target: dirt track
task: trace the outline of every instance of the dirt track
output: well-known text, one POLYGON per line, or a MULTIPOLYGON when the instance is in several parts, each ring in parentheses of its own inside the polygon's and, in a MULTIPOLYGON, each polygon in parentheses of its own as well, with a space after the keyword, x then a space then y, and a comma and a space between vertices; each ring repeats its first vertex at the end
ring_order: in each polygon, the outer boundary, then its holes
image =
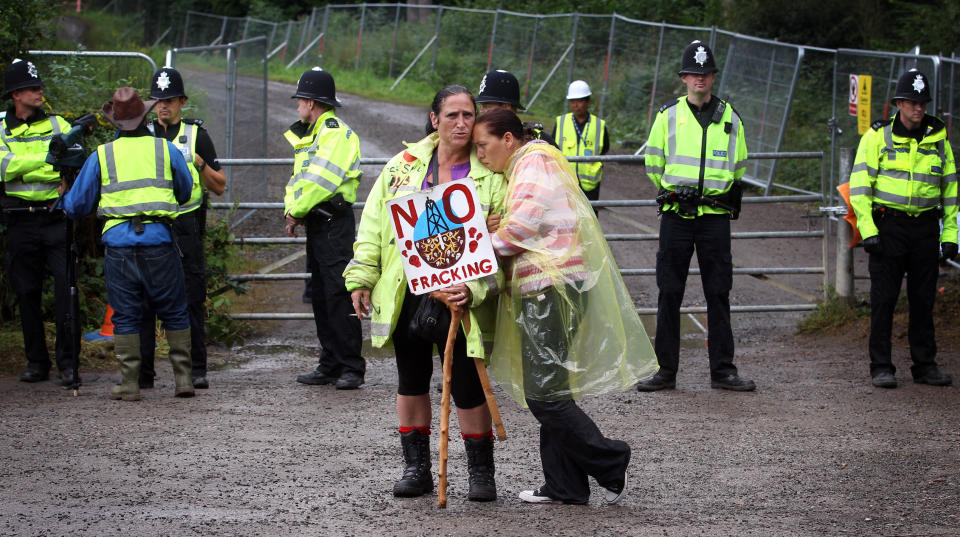
MULTIPOLYGON (((466 476, 464 452, 452 425, 449 508, 436 509, 436 495, 410 500, 393 499, 389 490, 399 474, 400 456, 394 412, 396 375, 390 353, 368 349, 368 383, 356 393, 299 385, 292 379, 315 364, 317 344, 310 322, 260 323, 259 334, 238 349, 214 349, 214 357, 228 366, 210 374, 212 388, 192 400, 174 400, 170 365, 159 364, 159 385, 137 404, 108 401, 105 396, 119 374, 86 372, 81 397, 74 399, 51 383, 28 385, 0 377, 0 535, 679 535, 960 535, 960 390, 912 385, 900 328, 895 356, 901 388, 891 391, 869 387, 863 334, 811 338, 792 336, 796 314, 734 315, 740 371, 759 383, 757 393, 740 394, 710 390, 702 335, 691 324, 676 392, 645 394, 630 392, 581 402, 607 435, 627 440, 634 449, 629 496, 624 506, 604 507, 596 493, 589 506, 535 506, 520 504, 516 492, 541 484, 534 418, 500 393, 500 402, 510 439, 497 445, 499 501, 487 505, 465 502, 466 476)), ((420 135, 425 111, 346 96, 342 117, 362 136, 364 156, 386 156, 420 135)), ((735 240, 734 261, 738 266, 819 266, 819 241, 735 240)), ((807 302, 801 295, 817 295, 819 276, 785 276, 770 280, 737 276, 732 303, 807 302)), ((803 208, 751 206, 734 230, 804 229, 803 208)), ((637 169, 618 165, 605 172, 603 198, 652 198, 652 189, 637 169)), ((258 286, 244 305, 259 311, 308 310, 299 300, 300 284, 258 286)), ((295 119, 288 86, 271 83, 272 156, 287 156, 279 131, 295 119)), ((656 228, 656 213, 648 208, 600 212, 607 233, 633 233, 656 228)), ((653 268, 655 243, 613 243, 621 268, 653 268)), ((626 279, 638 306, 651 307, 657 299, 652 276, 626 279)), ((280 234, 279 215, 262 215, 246 221, 239 231, 246 235, 280 234)), ((941 346, 940 365, 960 377, 960 349, 941 346)), ((695 276, 686 303, 703 303, 695 276)), ((284 184, 286 171, 271 170, 270 188, 284 184)), ((295 250, 278 248, 260 256, 276 260, 295 250)), ((302 271, 302 257, 282 270, 302 271)), ((366 169, 364 194, 376 172, 366 169)))

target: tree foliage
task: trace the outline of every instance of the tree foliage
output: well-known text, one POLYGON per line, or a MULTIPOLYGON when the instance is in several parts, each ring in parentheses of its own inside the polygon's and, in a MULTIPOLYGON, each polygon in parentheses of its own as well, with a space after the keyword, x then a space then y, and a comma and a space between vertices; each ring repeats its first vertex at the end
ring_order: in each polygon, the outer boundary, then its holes
POLYGON ((53 35, 58 8, 57 4, 48 0, 0 0, 0 50, 3 54, 0 58, 0 69, 5 69, 7 64, 14 58, 23 55, 26 51, 47 40, 53 35))

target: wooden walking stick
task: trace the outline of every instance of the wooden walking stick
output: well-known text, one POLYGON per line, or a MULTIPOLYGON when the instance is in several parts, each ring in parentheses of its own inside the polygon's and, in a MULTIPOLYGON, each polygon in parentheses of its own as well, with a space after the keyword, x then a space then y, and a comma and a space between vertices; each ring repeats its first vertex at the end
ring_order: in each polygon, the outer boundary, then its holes
POLYGON ((442 392, 441 401, 441 434, 439 442, 439 450, 438 473, 439 480, 438 487, 438 507, 445 508, 446 504, 448 446, 449 438, 450 397, 452 372, 453 351, 464 310, 449 302, 444 300, 451 312, 451 319, 444 351, 442 392))
POLYGON ((496 432, 498 441, 505 441, 507 437, 497 404, 487 372, 486 365, 483 358, 474 358, 475 363, 481 384, 496 432))

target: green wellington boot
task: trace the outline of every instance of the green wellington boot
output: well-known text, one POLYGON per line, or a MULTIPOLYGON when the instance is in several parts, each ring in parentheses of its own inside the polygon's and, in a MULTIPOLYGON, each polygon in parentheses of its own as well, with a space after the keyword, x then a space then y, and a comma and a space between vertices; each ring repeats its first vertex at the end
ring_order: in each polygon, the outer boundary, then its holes
POLYGON ((191 369, 191 358, 190 354, 191 338, 189 329, 182 329, 184 330, 166 331, 166 337, 170 348, 169 355, 173 369, 176 388, 175 392, 175 396, 185 398, 194 396, 195 392, 192 380, 191 369))
POLYGON ((114 400, 135 401, 140 401, 140 391, 138 380, 141 362, 140 347, 140 334, 134 334, 124 335, 114 334, 115 354, 117 359, 122 377, 122 383, 112 388, 110 398, 114 400))

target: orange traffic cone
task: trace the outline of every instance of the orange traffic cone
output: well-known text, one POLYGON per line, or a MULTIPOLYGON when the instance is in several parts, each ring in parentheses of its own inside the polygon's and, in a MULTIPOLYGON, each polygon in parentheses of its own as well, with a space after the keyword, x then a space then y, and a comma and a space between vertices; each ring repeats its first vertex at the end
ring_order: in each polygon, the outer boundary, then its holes
POLYGON ((99 332, 91 332, 85 335, 84 339, 88 341, 103 341, 112 340, 114 335, 113 330, 112 316, 114 312, 113 308, 108 303, 103 322, 99 332))

